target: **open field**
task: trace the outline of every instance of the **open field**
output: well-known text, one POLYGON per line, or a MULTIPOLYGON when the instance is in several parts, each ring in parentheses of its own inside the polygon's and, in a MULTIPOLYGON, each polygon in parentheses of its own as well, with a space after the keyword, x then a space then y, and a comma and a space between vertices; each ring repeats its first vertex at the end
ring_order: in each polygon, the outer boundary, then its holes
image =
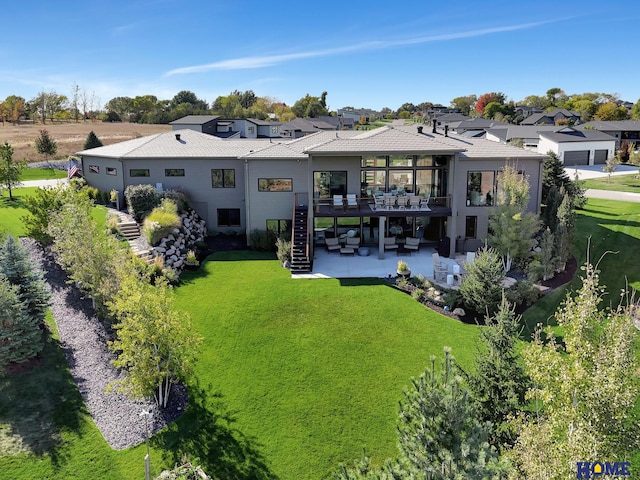
POLYGON ((88 122, 70 123, 24 124, 15 126, 9 123, 0 126, 0 143, 9 142, 14 149, 14 160, 27 160, 28 162, 43 161, 44 157, 35 151, 35 140, 40 134, 40 130, 46 129, 58 145, 58 151, 54 158, 59 159, 64 159, 73 154, 82 150, 88 134, 92 130, 103 143, 107 145, 138 137, 171 130, 171 125, 155 125, 128 123, 116 123, 88 122))

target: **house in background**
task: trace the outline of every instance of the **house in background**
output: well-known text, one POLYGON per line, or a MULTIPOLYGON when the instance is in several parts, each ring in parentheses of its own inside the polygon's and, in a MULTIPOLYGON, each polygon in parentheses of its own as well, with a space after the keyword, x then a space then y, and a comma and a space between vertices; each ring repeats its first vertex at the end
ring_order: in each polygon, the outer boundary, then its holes
POLYGON ((581 117, 579 113, 564 109, 554 109, 547 112, 533 114, 524 119, 520 124, 523 125, 558 125, 558 122, 563 121, 569 122, 567 124, 574 125, 580 123, 581 117))
POLYGON ((284 137, 293 139, 298 138, 321 131, 334 131, 339 130, 339 125, 322 120, 318 118, 294 118, 294 119, 281 125, 280 128, 281 135, 284 137))
POLYGON ((280 138, 280 122, 261 120, 252 118, 240 119, 224 119, 218 116, 202 115, 190 115, 169 123, 173 130, 177 130, 188 129, 207 134, 224 138, 236 137, 243 138, 280 138))
POLYGON ((118 190, 122 205, 124 191, 128 185, 145 184, 158 185, 165 189, 182 188, 189 194, 193 208, 206 220, 210 232, 250 232, 254 229, 293 233, 293 238, 303 243, 296 251, 294 261, 299 271, 312 268, 314 248, 330 236, 341 237, 352 231, 364 245, 378 246, 379 255, 384 256, 384 237, 394 236, 398 238, 417 237, 422 244, 446 246, 444 255, 452 255, 468 240, 481 241, 487 237, 488 219, 496 200, 498 173, 508 163, 513 163, 529 178, 531 189, 530 211, 537 212, 541 201, 542 166, 545 155, 485 140, 423 131, 423 125, 396 127, 389 126, 367 131, 319 131, 297 139, 243 138, 222 138, 188 129, 162 133, 79 152, 87 182, 101 191, 118 190), (333 202, 334 195, 356 194, 357 202, 352 208, 333 202), (400 202, 411 196, 422 196, 425 202, 419 209, 400 202), (385 193, 395 204, 390 209, 378 208, 376 200, 385 193))
POLYGON ((538 146, 538 152, 545 152, 551 151, 555 153, 565 166, 584 165, 593 165, 604 164, 608 158, 613 158, 615 154, 615 139, 608 134, 595 130, 584 130, 572 127, 566 127, 548 132, 539 132, 540 139, 538 146))
POLYGON ((214 115, 189 115, 173 121, 169 123, 172 127, 173 130, 177 130, 188 129, 211 135, 215 135, 217 131, 217 125, 221 117, 214 115))
POLYGON ((634 120, 626 120, 622 121, 591 121, 579 126, 580 129, 592 129, 611 135, 615 140, 615 144, 616 150, 620 148, 624 142, 633 144, 634 151, 640 149, 640 121, 634 120))
POLYGON ((521 116, 524 120, 534 114, 539 114, 543 113, 543 110, 539 108, 519 105, 521 106, 515 106, 514 117, 521 116))
POLYGON ((550 132, 557 131, 560 127, 556 126, 532 125, 507 125, 489 128, 486 132, 486 139, 505 144, 513 144, 534 152, 547 153, 539 151, 538 146, 540 139, 539 132, 550 132))

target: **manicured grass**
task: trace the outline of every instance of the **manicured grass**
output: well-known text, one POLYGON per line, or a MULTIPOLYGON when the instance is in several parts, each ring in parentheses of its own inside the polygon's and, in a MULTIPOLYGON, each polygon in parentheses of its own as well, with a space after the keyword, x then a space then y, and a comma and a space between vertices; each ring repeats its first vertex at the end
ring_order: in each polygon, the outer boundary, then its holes
MULTIPOLYGON (((587 248, 589 244, 589 260, 593 265, 599 262, 600 276, 600 284, 607 287, 608 294, 607 301, 617 304, 621 289, 626 288, 626 282, 633 288, 640 290, 640 208, 637 203, 623 202, 609 200, 589 199, 584 209, 578 212, 574 240, 573 252, 580 268, 587 261, 587 248), (602 256, 606 251, 613 252, 602 256)), ((564 288, 557 290, 537 303, 523 314, 529 332, 538 321, 546 324, 564 298, 567 291, 575 290, 581 286, 579 269, 575 279, 564 288)), ((550 324, 556 324, 551 318, 550 324)))
POLYGON ((606 177, 594 179, 585 180, 583 186, 584 188, 591 189, 622 191, 636 193, 640 193, 640 175, 636 172, 635 174, 611 176, 611 178, 606 177))
POLYGON ((67 172, 58 169, 50 168, 28 168, 23 171, 20 181, 41 180, 47 180, 52 179, 67 178, 67 172))
MULTIPOLYGON (((378 464, 397 453, 396 416, 403 388, 428 365, 430 355, 442 356, 443 345, 450 345, 458 361, 467 368, 471 363, 478 328, 439 315, 421 305, 409 296, 376 279, 348 280, 292 280, 288 271, 281 268, 276 260, 261 260, 265 255, 242 252, 218 253, 196 273, 185 275, 185 285, 177 289, 178 305, 190 311, 196 327, 204 338, 204 350, 197 363, 197 375, 200 385, 209 385, 226 407, 236 413, 238 430, 255 441, 255 445, 270 472, 282 479, 325 478, 341 463, 359 459, 364 447, 378 464)), ((205 466, 215 468, 215 459, 199 457, 205 466)))

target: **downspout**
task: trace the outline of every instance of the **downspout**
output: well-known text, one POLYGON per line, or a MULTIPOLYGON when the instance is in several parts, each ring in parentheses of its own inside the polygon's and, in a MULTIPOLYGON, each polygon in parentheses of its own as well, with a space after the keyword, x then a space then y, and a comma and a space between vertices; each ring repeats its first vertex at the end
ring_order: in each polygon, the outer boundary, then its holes
POLYGON ((244 183, 244 187, 245 193, 244 197, 245 205, 245 216, 246 222, 245 229, 245 233, 247 240, 247 245, 250 237, 250 227, 251 223, 250 208, 250 203, 249 180, 249 168, 248 159, 244 158, 244 172, 245 176, 244 183))
POLYGON ((450 258, 455 258, 456 249, 458 214, 458 199, 459 195, 455 191, 455 179, 456 165, 458 161, 458 154, 455 154, 452 161, 449 176, 449 188, 447 194, 451 196, 451 220, 449 224, 450 258))

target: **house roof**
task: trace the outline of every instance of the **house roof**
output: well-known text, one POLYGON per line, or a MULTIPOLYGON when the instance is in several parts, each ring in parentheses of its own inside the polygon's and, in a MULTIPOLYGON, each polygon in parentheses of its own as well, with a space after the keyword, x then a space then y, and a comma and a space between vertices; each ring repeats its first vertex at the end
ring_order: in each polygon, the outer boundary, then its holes
POLYGON ((560 114, 564 116, 564 118, 575 118, 580 119, 581 116, 580 113, 572 111, 565 109, 557 109, 559 108, 545 112, 539 113, 535 113, 524 119, 521 123, 521 125, 533 125, 538 122, 544 118, 547 118, 551 120, 557 115, 560 114))
POLYGON ((219 116, 211 115, 188 115, 181 118, 170 122, 171 125, 186 125, 184 124, 193 125, 201 125, 220 118, 219 116))
POLYGON ((441 123, 458 122, 470 119, 471 118, 460 113, 455 112, 453 113, 446 113, 435 117, 436 120, 441 123))
POLYGON ((332 125, 320 119, 314 118, 296 118, 287 123, 282 124, 281 130, 284 131, 295 130, 299 130, 306 133, 319 131, 320 130, 336 130, 338 126, 332 125))
POLYGON ((258 150, 269 143, 269 139, 225 139, 187 129, 182 129, 148 136, 82 151, 76 154, 81 155, 115 158, 221 158, 238 157, 252 150, 258 150), (179 135, 180 139, 175 138, 179 135))
POLYGON ((497 137, 504 141, 508 141, 517 138, 538 138, 539 132, 550 131, 557 131, 560 127, 553 125, 507 125, 489 129, 486 131, 497 137))
POLYGON ((508 123, 492 120, 486 119, 478 117, 479 118, 468 118, 464 120, 452 122, 448 123, 449 127, 454 130, 463 129, 484 129, 501 125, 510 125, 508 123))
POLYGON ((604 131, 640 131, 640 121, 634 120, 625 120, 621 121, 593 121, 583 124, 578 128, 584 129, 588 127, 592 127, 597 130, 604 131))
POLYGON ((596 130, 582 130, 568 127, 553 131, 548 132, 544 131, 539 133, 540 137, 542 137, 557 143, 584 142, 605 141, 615 142, 615 138, 603 132, 596 130))
POLYGON ((257 119, 253 118, 246 118, 246 120, 253 123, 258 126, 277 126, 282 124, 279 122, 270 121, 257 119))

